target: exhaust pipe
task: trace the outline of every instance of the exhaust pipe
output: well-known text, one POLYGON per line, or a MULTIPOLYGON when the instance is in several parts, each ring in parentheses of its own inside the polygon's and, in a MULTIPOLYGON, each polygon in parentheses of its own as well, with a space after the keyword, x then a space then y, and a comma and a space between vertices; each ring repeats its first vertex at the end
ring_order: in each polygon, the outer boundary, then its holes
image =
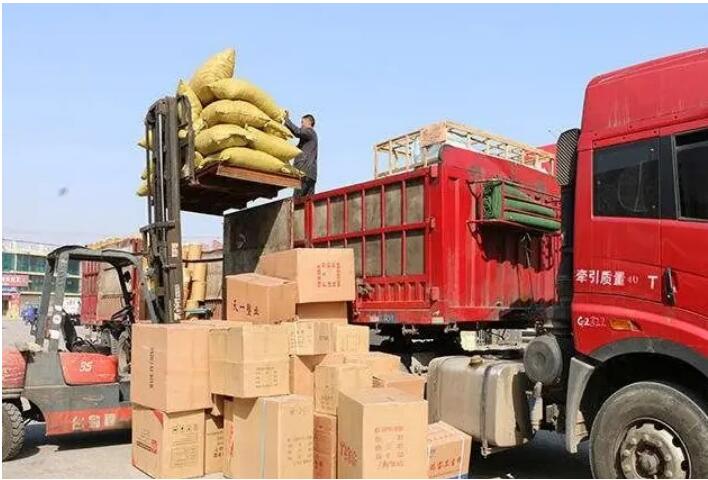
POLYGON ((578 128, 564 131, 557 140, 556 177, 561 189, 561 226, 562 242, 561 257, 556 282, 557 303, 547 311, 546 320, 544 324, 544 334, 533 339, 527 347, 524 357, 524 363, 527 376, 535 382, 539 382, 546 386, 556 385, 566 376, 570 357, 572 352, 571 307, 573 295, 573 250, 575 185, 577 161, 577 149, 580 132, 578 128))

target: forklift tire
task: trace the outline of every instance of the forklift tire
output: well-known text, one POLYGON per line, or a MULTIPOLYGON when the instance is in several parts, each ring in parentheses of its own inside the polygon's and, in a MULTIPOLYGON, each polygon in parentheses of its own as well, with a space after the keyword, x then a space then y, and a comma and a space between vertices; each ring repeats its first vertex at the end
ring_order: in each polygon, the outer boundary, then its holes
POLYGON ((3 439, 2 446, 2 461, 14 458, 22 449, 25 437, 25 427, 23 418, 21 413, 17 406, 8 402, 2 402, 2 435, 3 439))
POLYGON ((705 449, 708 444, 708 413, 703 402, 678 387, 654 381, 642 381, 623 387, 609 397, 602 405, 591 427, 590 442, 590 459, 593 476, 597 478, 708 478, 708 456, 705 449))

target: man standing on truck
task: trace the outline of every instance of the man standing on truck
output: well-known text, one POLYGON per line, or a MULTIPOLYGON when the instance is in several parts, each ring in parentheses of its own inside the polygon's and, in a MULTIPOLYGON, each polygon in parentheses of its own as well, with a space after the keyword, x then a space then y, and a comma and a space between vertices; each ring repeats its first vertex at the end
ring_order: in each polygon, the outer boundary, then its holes
POLYGON ((301 119, 301 124, 298 128, 290 119, 287 110, 285 113, 285 125, 299 140, 297 147, 302 151, 294 160, 294 166, 304 173, 301 188, 295 189, 293 197, 299 198, 314 194, 317 174, 318 138, 314 129, 315 123, 315 119, 313 115, 309 114, 304 115, 301 119))

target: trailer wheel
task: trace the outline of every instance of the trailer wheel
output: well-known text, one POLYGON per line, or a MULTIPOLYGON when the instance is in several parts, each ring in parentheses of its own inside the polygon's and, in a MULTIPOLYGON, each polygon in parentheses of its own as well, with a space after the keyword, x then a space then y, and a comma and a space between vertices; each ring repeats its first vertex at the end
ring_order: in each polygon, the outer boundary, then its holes
POLYGON ((15 457, 21 450, 24 444, 25 432, 25 428, 23 418, 21 413, 17 406, 8 402, 2 402, 2 435, 3 439, 2 446, 2 460, 4 461, 15 457))
POLYGON ((622 388, 609 397, 601 407, 591 429, 590 442, 590 456, 592 472, 595 478, 708 478, 708 456, 705 449, 708 444, 708 414, 700 400, 674 386, 663 383, 646 381, 631 384, 622 388))

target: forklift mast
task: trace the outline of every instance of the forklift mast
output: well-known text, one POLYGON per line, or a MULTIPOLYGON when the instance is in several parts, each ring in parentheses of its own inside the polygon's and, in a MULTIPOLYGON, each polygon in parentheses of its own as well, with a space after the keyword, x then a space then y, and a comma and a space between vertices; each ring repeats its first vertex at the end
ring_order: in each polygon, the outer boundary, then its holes
POLYGON ((186 177, 194 177, 194 133, 192 129, 189 100, 184 96, 161 98, 149 108, 145 120, 145 132, 148 145, 146 152, 148 195, 148 224, 142 228, 144 255, 147 261, 146 273, 155 296, 155 310, 159 323, 178 323, 183 317, 182 280, 181 201, 180 186, 184 171, 186 177))

